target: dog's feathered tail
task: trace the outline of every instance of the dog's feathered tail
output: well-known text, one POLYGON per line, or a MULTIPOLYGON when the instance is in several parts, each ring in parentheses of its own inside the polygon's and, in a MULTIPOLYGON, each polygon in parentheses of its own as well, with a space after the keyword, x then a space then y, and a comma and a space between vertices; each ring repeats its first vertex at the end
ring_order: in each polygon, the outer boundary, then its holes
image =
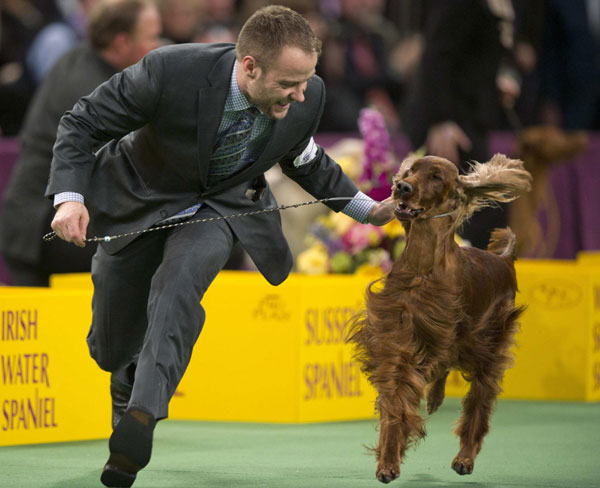
POLYGON ((501 229, 501 228, 494 229, 492 233, 487 247, 487 251, 491 252, 501 257, 510 258, 513 262, 516 258, 516 236, 509 227, 501 229))

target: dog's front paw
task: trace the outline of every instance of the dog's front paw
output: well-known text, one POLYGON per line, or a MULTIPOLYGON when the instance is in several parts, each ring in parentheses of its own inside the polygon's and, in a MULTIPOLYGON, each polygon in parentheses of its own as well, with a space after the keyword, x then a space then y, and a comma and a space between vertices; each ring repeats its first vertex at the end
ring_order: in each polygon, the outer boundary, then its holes
POLYGON ((376 474, 377 479, 381 482, 386 484, 390 482, 399 477, 400 471, 398 467, 392 467, 386 466, 388 467, 381 467, 377 469, 376 474))
POLYGON ((457 456, 452 463, 452 469, 461 475, 466 475, 472 473, 474 468, 474 460, 470 458, 457 456))

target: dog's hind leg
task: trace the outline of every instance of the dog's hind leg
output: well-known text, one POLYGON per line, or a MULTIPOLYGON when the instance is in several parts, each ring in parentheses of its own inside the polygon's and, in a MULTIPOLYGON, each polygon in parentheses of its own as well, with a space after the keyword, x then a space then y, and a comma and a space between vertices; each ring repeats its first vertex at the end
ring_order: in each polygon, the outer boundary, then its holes
POLYGON ((463 411, 455 432, 460 438, 460 448, 459 452, 452 462, 452 467, 459 475, 472 474, 474 467, 474 461, 482 446, 484 437, 489 432, 489 421, 497 396, 501 390, 499 383, 501 375, 488 375, 479 375, 472 378, 470 391, 463 400, 463 411))
POLYGON ((448 375, 450 371, 449 370, 444 373, 431 384, 428 391, 427 396, 427 400, 426 404, 427 408, 427 411, 429 415, 433 414, 442 404, 445 397, 445 390, 446 380, 448 375))
POLYGON ((510 349, 513 342, 513 337, 518 326, 518 319, 524 309, 520 307, 515 307, 512 299, 499 304, 493 316, 495 320, 490 320, 486 327, 481 330, 481 336, 474 341, 481 345, 492 344, 496 347, 486 347, 488 360, 484 360, 482 355, 465 370, 471 375, 471 385, 469 393, 463 400, 463 412, 455 432, 460 438, 460 451, 452 463, 452 468, 461 475, 472 473, 475 459, 480 450, 485 436, 489 430, 489 420, 497 398, 501 391, 501 381, 505 371, 512 362, 512 355, 510 349))

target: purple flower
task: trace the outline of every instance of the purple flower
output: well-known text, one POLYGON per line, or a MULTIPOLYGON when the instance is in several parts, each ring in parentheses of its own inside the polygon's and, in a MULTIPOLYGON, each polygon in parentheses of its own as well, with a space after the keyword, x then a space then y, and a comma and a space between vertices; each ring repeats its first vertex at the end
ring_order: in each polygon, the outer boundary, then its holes
POLYGON ((360 132, 364 141, 364 151, 363 172, 359 179, 361 185, 371 197, 381 200, 388 197, 390 192, 391 171, 393 170, 390 158, 390 137, 388 132, 382 115, 377 110, 366 108, 360 111, 358 123, 360 132))

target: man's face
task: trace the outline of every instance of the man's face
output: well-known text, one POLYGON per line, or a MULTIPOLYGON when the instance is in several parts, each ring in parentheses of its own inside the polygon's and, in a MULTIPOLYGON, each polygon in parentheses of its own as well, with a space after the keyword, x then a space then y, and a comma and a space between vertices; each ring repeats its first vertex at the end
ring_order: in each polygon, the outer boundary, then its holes
POLYGON ((246 83, 244 93, 251 104, 257 105, 267 117, 278 120, 286 116, 292 102, 304 102, 304 93, 307 87, 308 80, 314 75, 318 58, 316 54, 309 54, 296 47, 286 46, 281 51, 277 58, 266 71, 259 66, 250 71, 244 68, 246 83))
POLYGON ((127 57, 130 64, 135 64, 141 59, 150 51, 160 46, 161 20, 158 10, 153 6, 149 6, 141 11, 138 19, 136 28, 129 38, 128 49, 128 53, 127 57))

